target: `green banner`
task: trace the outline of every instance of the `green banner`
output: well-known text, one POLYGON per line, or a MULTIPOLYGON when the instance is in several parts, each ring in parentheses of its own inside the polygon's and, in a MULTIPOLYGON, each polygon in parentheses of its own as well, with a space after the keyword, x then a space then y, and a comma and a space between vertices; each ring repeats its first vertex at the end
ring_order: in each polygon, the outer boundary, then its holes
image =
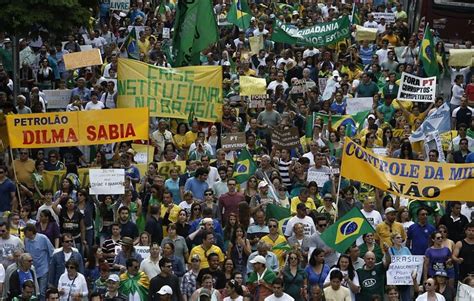
POLYGON ((271 38, 272 41, 290 44, 319 47, 333 44, 350 36, 350 22, 348 16, 345 16, 332 22, 319 23, 311 27, 300 29, 292 25, 286 24, 279 20, 275 20, 273 26, 273 32, 271 38))

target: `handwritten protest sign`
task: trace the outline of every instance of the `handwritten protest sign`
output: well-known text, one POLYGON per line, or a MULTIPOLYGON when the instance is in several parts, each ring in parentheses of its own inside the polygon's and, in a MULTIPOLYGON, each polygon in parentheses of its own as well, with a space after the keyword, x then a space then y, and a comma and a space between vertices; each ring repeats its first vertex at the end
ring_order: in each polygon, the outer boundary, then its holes
POLYGON ((63 57, 66 69, 69 70, 76 69, 84 67, 99 65, 103 65, 102 57, 99 49, 92 49, 92 50, 77 52, 66 54, 63 57))
POLYGON ((47 101, 47 108, 50 109, 65 109, 67 105, 68 105, 71 98, 71 96, 72 90, 67 89, 65 90, 43 90, 43 92, 47 101))
POLYGON ((266 80, 263 78, 259 78, 248 76, 240 76, 240 94, 241 96, 262 95, 266 94, 266 80))
POLYGON ((420 283, 422 274, 423 266, 424 256, 418 255, 392 255, 392 261, 386 273, 388 285, 413 285, 412 273, 416 270, 417 276, 417 282, 420 283))
POLYGON ((272 142, 275 147, 279 149, 287 149, 298 146, 300 140, 299 133, 297 128, 293 127, 293 128, 283 130, 274 128, 271 135, 272 142))
POLYGON ((125 11, 129 11, 130 7, 130 0, 110 0, 110 10, 116 10, 125 11))
POLYGON ((134 250, 139 254, 140 254, 143 259, 147 259, 150 255, 150 247, 148 246, 134 246, 134 250))
POLYGON ((250 98, 249 104, 249 108, 264 108, 265 106, 265 102, 268 98, 269 100, 269 95, 267 94, 263 95, 251 95, 250 98))
POLYGON ((298 94, 302 95, 307 91, 307 87, 305 81, 303 80, 297 80, 293 82, 292 81, 292 86, 290 92, 288 93, 293 94, 298 94))
POLYGON ((347 101, 346 114, 350 114, 351 115, 364 111, 370 110, 372 109, 373 101, 372 97, 358 97, 356 98, 348 98, 347 101))
POLYGON ((329 180, 329 174, 325 173, 327 172, 322 172, 311 170, 309 170, 308 173, 307 178, 307 182, 311 182, 312 181, 316 182, 319 188, 322 188, 325 182, 329 180))
POLYGON ((89 169, 90 187, 90 194, 96 195, 113 194, 124 194, 125 190, 124 182, 125 178, 125 169, 89 169))
POLYGON ((246 137, 244 132, 241 132, 237 133, 229 133, 222 136, 221 144, 223 149, 232 150, 240 150, 246 146, 246 137))
POLYGON ((420 102, 434 102, 436 95, 436 77, 423 78, 403 72, 400 81, 399 89, 397 99, 400 100, 420 102))
POLYGON ((385 19, 386 23, 389 24, 394 23, 396 18, 394 13, 375 12, 372 12, 372 14, 374 17, 374 21, 377 21, 375 22, 380 23, 381 18, 385 19))

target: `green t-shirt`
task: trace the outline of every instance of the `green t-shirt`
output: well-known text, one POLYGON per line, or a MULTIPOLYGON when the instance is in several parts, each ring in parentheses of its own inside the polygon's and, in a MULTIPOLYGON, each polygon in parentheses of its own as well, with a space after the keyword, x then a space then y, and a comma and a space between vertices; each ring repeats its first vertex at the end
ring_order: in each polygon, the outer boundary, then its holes
POLYGON ((364 267, 357 270, 357 272, 361 289, 360 293, 356 295, 356 301, 362 301, 372 300, 372 295, 378 295, 383 301, 384 294, 384 290, 385 276, 386 270, 382 263, 377 263, 372 270, 365 270, 364 267))

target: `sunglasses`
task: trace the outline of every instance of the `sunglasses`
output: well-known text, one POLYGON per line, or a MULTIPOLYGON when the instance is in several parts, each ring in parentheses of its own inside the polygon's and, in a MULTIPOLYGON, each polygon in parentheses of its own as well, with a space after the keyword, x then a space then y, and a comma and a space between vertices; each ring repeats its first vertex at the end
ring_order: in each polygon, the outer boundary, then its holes
POLYGON ((319 227, 327 227, 327 224, 318 224, 319 227))
POLYGON ((268 225, 269 228, 276 228, 279 226, 275 225, 268 225))
POLYGON ((433 284, 429 282, 425 282, 424 285, 427 286, 432 286, 433 284))
POLYGON ((214 194, 212 193, 205 193, 205 196, 212 196, 214 194))

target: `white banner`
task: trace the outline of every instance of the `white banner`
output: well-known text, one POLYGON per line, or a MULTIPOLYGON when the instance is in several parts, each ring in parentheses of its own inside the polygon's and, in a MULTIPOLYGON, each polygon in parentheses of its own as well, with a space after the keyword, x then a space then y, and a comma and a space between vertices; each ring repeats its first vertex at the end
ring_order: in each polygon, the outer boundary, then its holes
POLYGON ((110 0, 110 10, 116 10, 125 11, 129 11, 130 7, 130 0, 110 0))
POLYGON ((312 170, 309 170, 308 173, 307 178, 307 182, 315 181, 320 189, 321 188, 322 188, 325 182, 329 180, 329 174, 328 174, 324 172, 320 172, 312 170))
POLYGON ((421 284, 421 280, 422 272, 423 268, 424 256, 420 255, 392 255, 392 261, 386 273, 387 279, 387 285, 413 285, 412 273, 416 270, 417 276, 417 282, 421 284))
POLYGON ((468 285, 458 282, 458 286, 456 296, 456 301, 474 301, 474 288, 473 288, 468 285))
POLYGON ((388 156, 387 149, 388 148, 378 147, 377 148, 373 148, 372 150, 375 154, 383 156, 388 156))
POLYGON ((419 102, 434 102, 436 95, 436 77, 423 78, 403 72, 401 77, 400 82, 397 99, 400 100, 419 102))
POLYGON ((355 98, 347 98, 347 102, 346 113, 351 115, 364 111, 370 110, 372 109, 373 101, 372 97, 359 97, 355 98))
POLYGON ((115 194, 124 194, 125 190, 124 184, 125 176, 125 169, 89 169, 90 189, 90 194, 94 195, 115 194))
POLYGON ((67 105, 68 105, 71 98, 71 96, 72 90, 67 89, 65 90, 43 90, 47 103, 47 108, 50 109, 66 109, 67 105))

